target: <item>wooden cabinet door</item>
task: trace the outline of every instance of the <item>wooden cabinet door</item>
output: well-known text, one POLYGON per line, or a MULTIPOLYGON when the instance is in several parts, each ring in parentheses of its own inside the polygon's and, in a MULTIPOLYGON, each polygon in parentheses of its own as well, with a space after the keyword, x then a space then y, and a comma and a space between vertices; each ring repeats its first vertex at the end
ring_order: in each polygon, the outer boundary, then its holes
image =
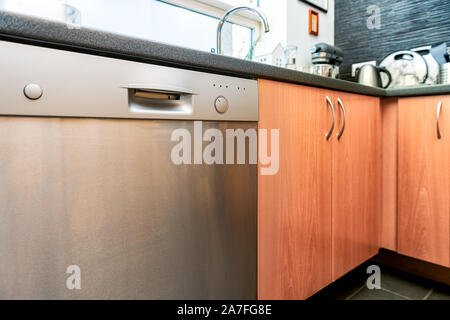
POLYGON ((450 223, 449 219, 450 201, 450 96, 438 96, 436 97, 419 97, 399 99, 399 120, 398 181, 398 252, 413 257, 430 262, 446 266, 450 265, 450 223), (440 119, 441 140, 437 136, 437 106, 440 100, 443 104, 440 119))
POLYGON ((331 278, 331 141, 326 140, 325 135, 330 129, 332 122, 331 108, 327 105, 326 96, 330 91, 297 85, 261 80, 259 84, 260 98, 260 129, 279 129, 279 172, 275 175, 263 176, 259 169, 258 191, 258 299, 305 299, 330 283, 331 278))
POLYGON ((337 116, 337 127, 333 139, 333 182, 332 197, 333 261, 333 281, 376 254, 379 249, 379 230, 381 214, 381 115, 379 98, 345 93, 338 93, 334 99, 337 116), (342 129, 344 118, 342 109, 337 101, 337 96, 342 100, 345 110, 345 129, 339 141, 337 136, 342 129))

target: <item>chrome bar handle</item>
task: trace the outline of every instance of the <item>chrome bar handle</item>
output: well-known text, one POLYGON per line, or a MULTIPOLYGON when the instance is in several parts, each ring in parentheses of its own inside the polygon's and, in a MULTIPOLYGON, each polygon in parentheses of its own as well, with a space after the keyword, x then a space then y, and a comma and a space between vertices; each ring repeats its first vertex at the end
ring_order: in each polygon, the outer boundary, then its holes
POLYGON ((332 126, 329 132, 326 136, 326 140, 329 140, 331 137, 334 130, 335 122, 335 110, 333 105, 329 97, 327 95, 326 100, 327 100, 327 104, 331 107, 333 118, 332 126))
POLYGON ((346 122, 346 113, 344 105, 340 98, 337 99, 337 100, 343 113, 344 119, 342 128, 339 134, 338 135, 337 139, 340 140, 345 130, 346 122))
POLYGON ((440 139, 442 138, 440 130, 439 122, 441 110, 442 108, 442 101, 439 101, 437 108, 437 138, 440 139))

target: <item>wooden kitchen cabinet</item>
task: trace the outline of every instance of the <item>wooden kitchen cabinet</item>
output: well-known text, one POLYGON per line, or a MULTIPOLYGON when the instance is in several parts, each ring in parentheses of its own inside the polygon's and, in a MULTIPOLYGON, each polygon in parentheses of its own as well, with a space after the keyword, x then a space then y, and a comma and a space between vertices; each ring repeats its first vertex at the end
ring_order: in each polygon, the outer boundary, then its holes
POLYGON ((259 175, 258 184, 258 299, 305 299, 332 282, 331 239, 331 189, 332 155, 331 140, 327 141, 325 135, 330 129, 332 122, 332 112, 326 101, 327 90, 263 80, 259 82, 260 100, 260 129, 279 129, 279 171, 277 175, 265 176, 259 175))
POLYGON ((259 176, 258 185, 258 299, 303 299, 307 298, 377 253, 379 246, 379 236, 381 169, 381 126, 379 98, 370 97, 290 84, 259 80, 260 98, 260 129, 279 129, 279 173, 271 176, 259 176), (335 127, 330 139, 325 139, 333 122, 331 105, 327 101, 327 96, 334 107, 336 116, 335 127), (337 101, 339 97, 346 111, 346 127, 339 141, 337 135, 343 127, 343 112, 337 101))
POLYGON ((336 103, 337 113, 337 129, 333 139, 333 181, 332 198, 333 268, 333 280, 337 279, 363 262, 375 255, 379 249, 379 229, 381 220, 381 115, 379 98, 346 93, 338 93, 340 101, 336 103), (338 135, 342 130, 344 119, 344 113, 345 109, 345 128, 339 140, 338 135))
POLYGON ((398 252, 402 254, 444 266, 450 267, 450 96, 437 96, 433 97, 425 97, 403 98, 399 99, 398 159, 398 252), (437 126, 437 110, 439 102, 443 102, 439 122, 441 139, 438 139, 437 126))

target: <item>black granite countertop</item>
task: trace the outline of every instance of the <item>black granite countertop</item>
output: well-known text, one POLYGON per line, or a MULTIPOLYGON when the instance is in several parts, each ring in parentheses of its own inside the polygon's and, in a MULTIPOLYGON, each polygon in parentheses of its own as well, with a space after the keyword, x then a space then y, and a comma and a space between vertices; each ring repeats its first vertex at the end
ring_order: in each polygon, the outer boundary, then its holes
POLYGON ((5 12, 0 12, 0 40, 12 41, 60 49, 99 55, 142 62, 201 71, 255 79, 262 78, 344 91, 375 96, 407 96, 441 94, 450 93, 450 85, 441 85, 399 89, 382 89, 358 84, 353 82, 328 78, 297 71, 205 52, 120 35, 83 28, 69 28, 66 24, 5 12))

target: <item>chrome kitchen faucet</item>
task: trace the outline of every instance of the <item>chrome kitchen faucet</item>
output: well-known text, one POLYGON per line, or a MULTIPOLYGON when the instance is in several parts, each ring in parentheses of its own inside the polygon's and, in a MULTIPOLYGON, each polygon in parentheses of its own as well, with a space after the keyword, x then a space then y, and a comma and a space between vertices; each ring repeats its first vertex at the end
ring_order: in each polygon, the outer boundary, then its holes
POLYGON ((216 50, 217 54, 222 54, 221 35, 223 26, 229 17, 230 16, 235 13, 246 10, 254 13, 259 16, 260 19, 264 26, 264 30, 266 34, 268 32, 270 31, 267 17, 259 10, 258 9, 246 6, 239 6, 232 8, 226 12, 220 20, 218 25, 217 32, 217 46, 216 50))

